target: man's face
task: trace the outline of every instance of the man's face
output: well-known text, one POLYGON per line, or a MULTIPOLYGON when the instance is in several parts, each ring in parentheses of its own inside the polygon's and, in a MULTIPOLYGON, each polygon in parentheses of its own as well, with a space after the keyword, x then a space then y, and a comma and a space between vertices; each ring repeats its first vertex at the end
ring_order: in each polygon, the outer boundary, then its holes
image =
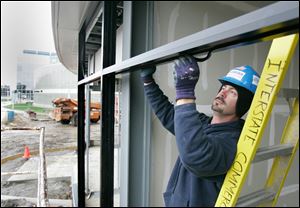
POLYGON ((236 89, 233 86, 229 85, 223 85, 220 91, 217 95, 215 99, 214 99, 211 107, 213 111, 214 111, 223 115, 231 115, 236 114, 236 105, 238 97, 238 93, 236 89))

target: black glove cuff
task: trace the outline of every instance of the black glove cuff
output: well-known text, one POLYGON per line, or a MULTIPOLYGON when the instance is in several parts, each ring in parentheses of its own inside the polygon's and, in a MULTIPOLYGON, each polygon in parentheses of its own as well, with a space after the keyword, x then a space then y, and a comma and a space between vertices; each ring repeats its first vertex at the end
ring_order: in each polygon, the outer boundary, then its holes
POLYGON ((152 74, 144 77, 141 77, 141 80, 145 83, 149 83, 154 81, 152 74))

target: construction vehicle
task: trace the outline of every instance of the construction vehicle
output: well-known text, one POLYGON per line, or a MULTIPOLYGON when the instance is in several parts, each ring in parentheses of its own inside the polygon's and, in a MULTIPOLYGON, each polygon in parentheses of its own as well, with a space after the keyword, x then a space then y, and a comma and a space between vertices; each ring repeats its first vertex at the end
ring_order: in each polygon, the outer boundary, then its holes
MULTIPOLYGON (((52 101, 52 102, 55 107, 50 113, 49 116, 53 119, 57 121, 59 121, 63 124, 69 124, 70 122, 75 126, 77 126, 78 122, 78 118, 77 109, 78 102, 76 100, 68 98, 57 98, 52 101)), ((90 105, 90 120, 92 123, 96 123, 100 120, 101 116, 101 104, 98 102, 91 102, 90 105)))

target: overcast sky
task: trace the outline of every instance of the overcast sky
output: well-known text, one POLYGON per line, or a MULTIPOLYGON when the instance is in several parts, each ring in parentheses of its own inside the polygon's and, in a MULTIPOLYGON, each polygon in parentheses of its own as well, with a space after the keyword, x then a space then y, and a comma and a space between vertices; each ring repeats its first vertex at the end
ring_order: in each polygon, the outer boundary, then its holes
POLYGON ((51 2, 44 1, 42 2, 32 1, 34 2, 27 1, 21 2, 1 1, 1 85, 8 84, 14 89, 16 84, 17 56, 18 57, 24 49, 40 50, 42 51, 55 52, 52 29, 51 10, 51 2))

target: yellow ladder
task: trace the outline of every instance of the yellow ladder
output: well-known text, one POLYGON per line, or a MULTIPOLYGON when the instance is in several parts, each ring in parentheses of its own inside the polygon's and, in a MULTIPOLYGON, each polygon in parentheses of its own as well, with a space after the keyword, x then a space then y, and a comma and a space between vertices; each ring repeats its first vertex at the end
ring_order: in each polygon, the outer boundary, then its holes
POLYGON ((295 48, 298 41, 298 34, 295 34, 274 39, 265 63, 257 89, 255 94, 246 120, 238 142, 236 158, 227 174, 217 200, 215 206, 219 207, 245 206, 275 206, 286 177, 293 160, 298 147, 299 135, 299 99, 297 90, 284 90, 280 93, 285 96, 290 100, 295 97, 293 101, 289 103, 291 112, 285 127, 281 140, 281 144, 262 148, 257 151, 259 145, 265 128, 267 126, 271 113, 273 107, 279 92, 295 48), (264 188, 251 194, 245 196, 238 199, 249 170, 251 163, 273 158, 274 157, 273 165, 264 188))

